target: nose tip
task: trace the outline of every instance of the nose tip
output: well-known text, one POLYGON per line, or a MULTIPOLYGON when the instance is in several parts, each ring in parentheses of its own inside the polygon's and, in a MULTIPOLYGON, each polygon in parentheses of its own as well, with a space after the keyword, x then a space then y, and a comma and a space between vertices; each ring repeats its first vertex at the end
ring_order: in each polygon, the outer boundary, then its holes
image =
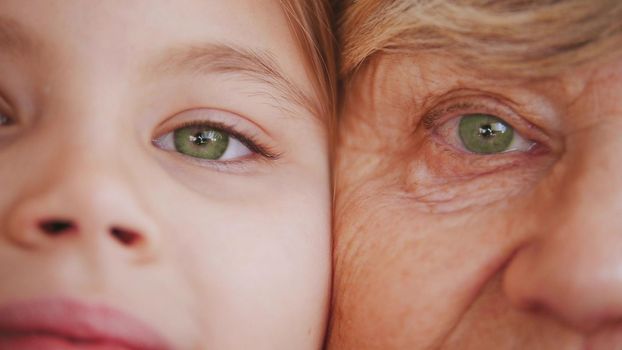
POLYGON ((547 315, 571 327, 584 332, 590 332, 594 330, 619 321, 622 317, 622 260, 618 257, 610 257, 613 251, 593 250, 595 246, 575 247, 562 244, 557 247, 549 246, 545 243, 533 244, 518 251, 509 264, 504 276, 503 286, 507 297, 514 306, 528 312, 547 315))
POLYGON ((133 261, 142 262, 151 261, 156 257, 159 246, 159 235, 158 226, 142 205, 139 197, 127 183, 111 176, 83 173, 81 178, 61 178, 15 199, 4 217, 7 221, 3 236, 15 246, 25 250, 49 251, 59 247, 73 246, 75 250, 85 250, 102 252, 101 247, 133 261))
POLYGON ((27 210, 15 215, 16 219, 9 227, 7 238, 17 246, 27 250, 33 250, 37 251, 49 249, 58 246, 70 244, 73 242, 79 246, 88 246, 87 242, 96 242, 100 244, 104 242, 111 242, 118 248, 122 248, 135 256, 139 256, 141 261, 152 259, 155 252, 155 238, 153 234, 153 228, 148 225, 114 224, 104 226, 105 219, 97 221, 86 217, 79 219, 67 219, 67 214, 61 218, 32 219, 33 214, 27 210), (92 225, 99 221, 102 225, 92 225))

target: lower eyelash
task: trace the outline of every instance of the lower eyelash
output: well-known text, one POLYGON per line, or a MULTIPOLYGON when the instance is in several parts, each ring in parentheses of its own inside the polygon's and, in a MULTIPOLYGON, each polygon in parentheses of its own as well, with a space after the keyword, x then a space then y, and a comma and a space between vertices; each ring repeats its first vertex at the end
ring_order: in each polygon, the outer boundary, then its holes
POLYGON ((200 159, 188 156, 182 155, 185 158, 190 162, 195 163, 197 166, 208 167, 216 171, 226 173, 244 173, 248 171, 252 167, 247 160, 231 160, 217 161, 200 159))

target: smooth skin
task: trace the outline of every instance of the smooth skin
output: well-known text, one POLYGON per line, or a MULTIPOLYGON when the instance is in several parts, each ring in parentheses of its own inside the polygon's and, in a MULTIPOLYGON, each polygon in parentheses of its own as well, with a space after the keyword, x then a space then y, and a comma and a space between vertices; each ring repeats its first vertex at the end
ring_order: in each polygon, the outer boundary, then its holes
POLYGON ((174 349, 319 349, 323 341, 330 280, 330 189, 325 122, 309 108, 296 103, 257 73, 254 53, 269 61, 298 91, 318 103, 307 69, 307 63, 277 0, 184 1, 41 1, 3 0, 0 4, 2 30, 0 56, 0 154, 0 305, 22 301, 57 298, 119 309, 159 330, 174 349), (174 130, 196 122, 235 130, 238 142, 226 159, 208 160, 195 158, 176 151, 170 137, 174 130), (53 234, 56 227, 41 224, 68 223, 70 228, 53 234))

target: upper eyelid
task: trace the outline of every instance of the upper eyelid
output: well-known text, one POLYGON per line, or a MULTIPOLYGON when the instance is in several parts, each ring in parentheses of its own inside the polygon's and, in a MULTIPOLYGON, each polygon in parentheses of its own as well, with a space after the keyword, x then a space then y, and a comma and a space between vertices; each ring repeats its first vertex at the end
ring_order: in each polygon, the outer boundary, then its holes
POLYGON ((211 108, 193 108, 176 113, 167 118, 156 126, 157 131, 154 135, 154 139, 160 137, 181 127, 194 125, 199 126, 206 125, 222 129, 226 131, 234 130, 238 134, 244 133, 237 129, 252 129, 256 128, 263 132, 265 130, 246 118, 234 113, 211 108), (246 119, 251 126, 244 126, 246 119))
POLYGON ((496 102, 489 101, 490 99, 485 97, 481 98, 470 96, 442 102, 438 104, 429 111, 424 114, 422 118, 422 123, 426 126, 432 126, 437 125, 439 119, 447 119, 465 114, 476 113, 483 113, 494 114, 504 119, 508 117, 512 119, 516 119, 516 111, 500 102, 494 101, 496 102), (480 101, 475 102, 476 99, 480 101))
POLYGON ((424 115, 422 119, 422 124, 428 129, 433 127, 439 124, 438 121, 440 119, 451 118, 445 116, 448 114, 452 114, 457 111, 463 111, 469 109, 475 109, 478 107, 484 107, 484 106, 471 103, 467 102, 457 102, 444 107, 437 107, 432 110, 424 115))
POLYGON ((208 127, 231 134, 232 137, 238 137, 240 133, 232 128, 233 127, 225 123, 206 120, 190 120, 170 125, 159 132, 153 137, 154 140, 162 137, 178 129, 187 127, 191 127, 195 126, 199 127, 203 126, 208 127))
POLYGON ((183 120, 194 121, 199 120, 208 122, 218 123, 218 121, 223 121, 222 123, 226 125, 230 125, 237 128, 239 124, 244 128, 256 129, 269 137, 273 137, 270 132, 252 119, 247 117, 240 113, 217 108, 205 107, 192 107, 173 114, 165 119, 156 126, 156 129, 165 129, 169 128, 171 132, 175 128, 166 127, 170 124, 179 125, 180 123, 175 121, 181 118, 183 120), (243 125, 249 123, 249 128, 243 125))

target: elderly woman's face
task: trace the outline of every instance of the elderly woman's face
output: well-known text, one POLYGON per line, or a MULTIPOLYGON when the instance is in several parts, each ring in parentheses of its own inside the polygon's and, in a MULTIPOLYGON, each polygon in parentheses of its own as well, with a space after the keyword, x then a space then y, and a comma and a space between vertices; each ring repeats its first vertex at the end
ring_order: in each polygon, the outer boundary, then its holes
POLYGON ((622 347, 622 185, 622 61, 619 57, 571 69, 554 78, 528 82, 486 78, 485 73, 458 68, 450 59, 423 54, 417 57, 378 56, 357 73, 346 92, 337 165, 335 314, 329 343, 336 349, 610 349, 622 347))

